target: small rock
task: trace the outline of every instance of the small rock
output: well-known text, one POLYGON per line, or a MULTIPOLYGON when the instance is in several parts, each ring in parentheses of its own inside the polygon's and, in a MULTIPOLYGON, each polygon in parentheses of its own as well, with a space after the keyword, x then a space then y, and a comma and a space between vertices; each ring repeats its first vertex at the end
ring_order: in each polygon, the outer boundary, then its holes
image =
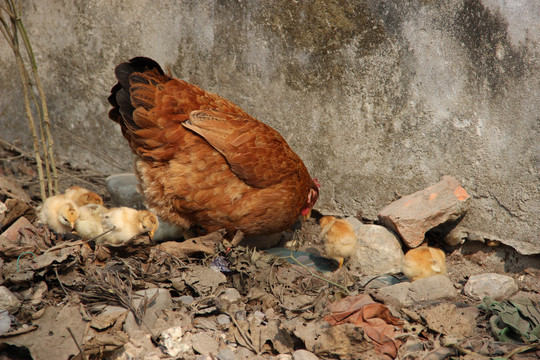
POLYGON ((193 303, 195 301, 193 297, 189 295, 184 295, 182 296, 181 296, 177 299, 184 305, 189 305, 193 303))
POLYGON ((230 324, 231 320, 229 316, 224 314, 221 314, 217 316, 216 321, 219 325, 226 325, 230 324))
POLYGON ((274 246, 280 242, 282 237, 282 233, 281 232, 273 234, 257 236, 245 237, 238 245, 241 246, 251 248, 255 248, 259 250, 264 250, 270 248, 274 246))
POLYGON ((211 337, 206 334, 202 333, 195 333, 192 338, 192 346, 195 352, 204 355, 217 354, 219 349, 219 344, 211 337))
POLYGON ((123 173, 121 174, 113 174, 106 178, 105 183, 107 189, 111 197, 113 206, 124 206, 139 209, 145 209, 143 195, 138 191, 139 183, 137 177, 131 173, 123 173))
POLYGON ((514 279, 508 276, 494 273, 486 273, 488 274, 483 274, 471 276, 465 285, 464 290, 465 294, 472 297, 480 300, 487 296, 489 296, 498 301, 509 298, 518 291, 518 287, 514 279))
POLYGON ((6 310, 11 314, 12 314, 16 313, 21 305, 21 303, 17 297, 8 289, 4 286, 0 286, 0 309, 6 310))
POLYGON ((245 310, 239 310, 235 312, 235 316, 236 320, 241 321, 245 321, 247 319, 247 315, 245 310))
POLYGON ((403 255, 400 242, 396 235, 382 226, 376 225, 365 225, 359 222, 353 226, 357 239, 357 247, 354 254, 348 260, 348 267, 364 275, 372 276, 386 274, 395 274, 401 272, 401 262, 403 255))
POLYGON ((271 358, 273 360, 291 360, 293 359, 291 354, 280 354, 276 356, 271 358))
POLYGON ((301 349, 296 351, 292 354, 292 360, 318 360, 319 358, 314 354, 306 350, 301 349))
POLYGON ((245 347, 241 346, 240 345, 236 351, 236 360, 247 360, 254 359, 256 355, 250 350, 245 347))
POLYGON ((382 288, 373 294, 373 297, 382 301, 385 303, 400 307, 409 307, 424 302, 431 302, 448 299, 456 299, 458 294, 449 278, 443 275, 437 275, 430 277, 417 280, 411 283, 406 282, 382 288))
POLYGON ((232 304, 233 303, 237 303, 241 298, 241 296, 239 292, 234 288, 226 288, 220 296, 219 296, 221 300, 225 301, 232 304))
POLYGON ((230 349, 227 348, 222 350, 217 354, 217 358, 220 360, 235 360, 235 356, 234 352, 230 349))
POLYGON ((11 328, 11 317, 8 311, 6 310, 0 310, 0 335, 7 333, 11 328))
POLYGON ((427 188, 412 194, 403 197, 393 202, 381 210, 378 216, 380 220, 384 225, 398 233, 409 248, 413 248, 419 246, 424 240, 424 236, 427 231, 441 224, 459 219, 467 210, 470 205, 470 197, 464 188, 460 186, 458 181, 454 178, 450 176, 444 176, 439 182, 427 188))
POLYGON ((158 243, 169 241, 176 241, 185 238, 181 227, 167 222, 158 217, 159 226, 155 232, 153 239, 155 241, 158 243))
POLYGON ((176 326, 166 330, 161 333, 160 338, 160 343, 163 347, 166 353, 172 357, 176 357, 182 354, 186 354, 191 353, 191 336, 188 332, 185 337, 183 331, 180 326, 176 326))

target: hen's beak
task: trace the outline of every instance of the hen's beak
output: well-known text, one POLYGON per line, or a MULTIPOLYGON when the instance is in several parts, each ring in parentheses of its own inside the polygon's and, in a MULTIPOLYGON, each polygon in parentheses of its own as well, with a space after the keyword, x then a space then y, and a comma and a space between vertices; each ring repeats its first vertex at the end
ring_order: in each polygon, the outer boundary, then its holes
POLYGON ((301 216, 303 222, 304 222, 308 221, 311 217, 311 209, 309 209, 309 210, 306 214, 301 216))
POLYGON ((153 229, 149 231, 149 235, 152 240, 153 238, 155 233, 155 229, 153 229))

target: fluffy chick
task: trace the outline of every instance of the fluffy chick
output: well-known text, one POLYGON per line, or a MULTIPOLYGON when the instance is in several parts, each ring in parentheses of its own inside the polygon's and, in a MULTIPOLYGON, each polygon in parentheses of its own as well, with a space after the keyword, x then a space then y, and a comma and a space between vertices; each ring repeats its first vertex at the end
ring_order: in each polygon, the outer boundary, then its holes
POLYGON ((447 275, 447 270, 445 260, 445 254, 441 249, 424 246, 420 246, 420 247, 409 250, 405 255, 402 262, 402 273, 412 281, 440 274, 447 275))
POLYGON ((347 258, 353 254, 357 243, 357 240, 352 225, 344 219, 337 219, 332 216, 325 216, 320 219, 321 235, 325 240, 325 251, 327 256, 339 262, 339 268, 341 268, 345 258, 347 258))
POLYGON ((77 206, 81 207, 85 205, 92 204, 103 205, 103 200, 98 194, 80 186, 74 185, 65 191, 65 196, 73 201, 77 206))
POLYGON ((138 210, 126 207, 111 208, 103 217, 103 227, 104 231, 112 229, 112 231, 100 237, 96 243, 105 242, 112 245, 121 245, 126 244, 129 240, 138 235, 145 233, 149 233, 151 239, 152 238, 158 226, 158 219, 154 214, 146 210, 138 210))
POLYGON ((73 229, 79 214, 76 204, 71 200, 62 195, 55 195, 57 196, 52 196, 46 199, 39 210, 38 215, 38 221, 45 225, 47 225, 50 229, 59 234, 63 234, 70 233, 73 229))
POLYGON ((108 211, 104 206, 96 204, 88 204, 79 208, 79 216, 75 224, 75 230, 80 237, 84 239, 88 239, 93 238, 103 233, 103 228, 102 219, 103 215, 108 211))

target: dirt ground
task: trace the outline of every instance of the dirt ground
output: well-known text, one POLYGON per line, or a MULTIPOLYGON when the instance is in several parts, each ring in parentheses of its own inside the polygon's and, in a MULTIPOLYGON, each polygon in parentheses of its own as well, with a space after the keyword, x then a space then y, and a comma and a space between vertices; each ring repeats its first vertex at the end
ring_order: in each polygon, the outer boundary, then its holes
MULTIPOLYGON (((152 244, 117 249, 100 247, 77 238, 61 238, 41 227, 36 227, 32 233, 20 234, 33 245, 23 242, 0 243, 1 283, 21 300, 21 306, 11 314, 11 330, 1 335, 0 355, 2 359, 57 358, 55 354, 64 354, 64 359, 197 358, 205 351, 195 349, 203 335, 212 338, 221 356, 210 354, 211 359, 226 359, 226 351, 234 353, 235 358, 285 359, 277 355, 306 349, 322 359, 395 358, 403 359, 488 358, 537 359, 540 353, 537 345, 500 343, 493 338, 487 313, 478 312, 474 319, 474 330, 470 337, 451 341, 451 336, 430 327, 425 315, 416 310, 388 309, 378 302, 377 316, 398 340, 377 342, 368 334, 373 328, 352 323, 329 325, 328 315, 338 313, 331 303, 364 294, 366 277, 351 272, 345 267, 333 273, 320 273, 310 266, 268 255, 263 252, 239 247, 230 251, 218 245, 215 254, 194 253, 184 256, 159 249, 152 244), (149 327, 145 319, 154 298, 146 298, 143 305, 135 306, 136 291, 158 287, 172 296, 168 306, 149 327), (128 308, 145 334, 146 344, 134 350, 142 341, 132 332, 126 336, 126 315, 111 317, 106 325, 96 326, 95 321, 102 318, 106 305, 128 308), (176 356, 166 344, 166 334, 179 323, 184 334, 177 343, 186 345, 176 356), (208 268, 220 268, 219 278, 203 275, 208 268), (39 343, 43 329, 47 329, 50 339, 39 343), (396 353, 380 350, 386 346, 395 347, 396 353), (56 346, 57 338, 50 333, 65 333, 56 346), (60 316, 66 316, 72 321, 59 323, 60 316), (63 314, 61 309, 72 309, 73 313, 63 314)), ((521 293, 539 304, 540 298, 540 256, 520 256, 505 245, 489 246, 480 242, 468 241, 463 245, 445 249, 450 279, 460 294, 459 307, 477 308, 478 300, 469 298, 461 292, 469 276, 487 273, 507 274, 515 279, 521 293)), ((0 148, 0 175, 18 183, 30 199, 28 208, 23 208, 10 224, 23 217, 35 226, 35 209, 39 204, 39 186, 33 158, 13 145, 2 142, 0 148)), ((88 169, 77 169, 63 163, 59 168, 61 191, 75 184, 99 193, 107 205, 111 203, 104 184, 107 175, 88 169)), ((320 227, 314 222, 308 222, 300 229, 286 233, 283 241, 298 240, 298 250, 321 254, 323 246, 319 237, 320 227)), ((0 201, 15 196, 2 192, 0 201)))

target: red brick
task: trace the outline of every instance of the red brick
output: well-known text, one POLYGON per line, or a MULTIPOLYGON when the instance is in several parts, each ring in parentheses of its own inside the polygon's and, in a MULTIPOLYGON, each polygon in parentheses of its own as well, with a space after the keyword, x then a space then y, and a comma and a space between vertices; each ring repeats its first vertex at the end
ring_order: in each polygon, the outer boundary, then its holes
POLYGON ((384 225, 397 233, 409 248, 413 248, 419 246, 424 240, 425 233, 431 229, 443 223, 456 220, 466 212, 469 206, 469 201, 470 197, 464 188, 460 186, 459 182, 454 178, 450 176, 443 176, 441 181, 429 187, 417 192, 403 197, 393 202, 381 210, 378 216, 380 220, 384 225))

